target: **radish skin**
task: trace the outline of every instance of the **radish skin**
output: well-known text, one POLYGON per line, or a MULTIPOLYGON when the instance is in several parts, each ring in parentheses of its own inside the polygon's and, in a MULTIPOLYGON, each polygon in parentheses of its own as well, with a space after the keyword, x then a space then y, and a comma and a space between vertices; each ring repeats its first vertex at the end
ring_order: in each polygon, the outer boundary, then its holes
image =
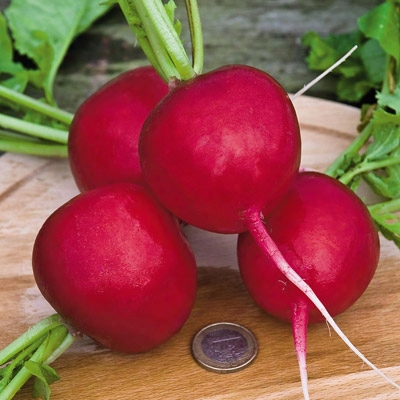
POLYGON ((68 144, 68 157, 71 171, 77 186, 81 192, 109 184, 123 182, 145 184, 140 167, 137 148, 140 131, 144 122, 148 115, 155 106, 170 90, 152 66, 142 66, 125 72, 112 79, 87 98, 79 107, 74 117, 69 131, 68 144))
POLYGON ((139 159, 146 183, 165 207, 184 222, 203 229, 220 233, 235 233, 247 230, 240 213, 252 206, 272 209, 285 194, 296 175, 300 164, 301 144, 299 125, 293 105, 284 89, 270 76, 264 72, 248 66, 232 65, 216 69, 177 86, 155 107, 144 124, 139 139, 139 159))
POLYGON ((32 257, 32 264, 35 281, 44 298, 68 324, 79 332, 88 336, 106 348, 125 353, 141 353, 159 346, 179 331, 190 314, 196 297, 197 271, 193 253, 182 232, 176 218, 161 206, 145 186, 123 183, 118 183, 87 191, 78 195, 53 212, 43 224, 35 239, 32 257))

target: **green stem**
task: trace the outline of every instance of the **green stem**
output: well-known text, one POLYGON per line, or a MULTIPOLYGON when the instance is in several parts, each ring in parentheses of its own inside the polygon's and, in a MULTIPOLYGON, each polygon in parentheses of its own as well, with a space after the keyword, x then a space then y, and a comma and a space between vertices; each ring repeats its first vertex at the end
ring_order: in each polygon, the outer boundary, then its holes
POLYGON ((163 16, 158 14, 150 20, 147 10, 142 7, 139 1, 136 4, 138 15, 142 23, 148 43, 152 50, 157 64, 163 74, 164 80, 168 82, 173 77, 180 80, 181 78, 179 71, 174 64, 167 50, 163 44, 161 38, 162 33, 159 32, 153 28, 154 24, 157 26, 163 26, 163 16))
POLYGON ((34 352, 40 345, 43 342, 44 338, 40 338, 40 339, 28 346, 19 353, 17 355, 7 366, 6 371, 3 376, 0 382, 0 392, 1 394, 3 388, 5 388, 7 384, 8 384, 12 377, 14 370, 18 365, 20 363, 34 352))
POLYGON ((204 46, 203 41, 202 28, 200 16, 197 0, 185 0, 186 7, 191 35, 192 51, 192 63, 194 71, 198 75, 202 73, 203 66, 204 62, 204 46))
MULTIPOLYGON (((49 364, 55 360, 69 348, 75 340, 74 336, 70 334, 68 329, 61 320, 58 314, 55 314, 46 318, 30 328, 18 338, 0 352, 0 366, 9 363, 7 367, 13 373, 14 367, 22 361, 32 361, 39 364, 49 364)), ((0 392, 0 400, 10 400, 33 375, 24 364, 20 369, 2 389, 0 392)), ((7 369, 7 375, 9 374, 7 369)))
POLYGON ((29 141, 17 140, 5 140, 0 138, 0 152, 6 152, 33 155, 43 157, 57 157, 64 158, 68 157, 68 149, 67 145, 57 144, 33 143, 29 141))
POLYGON ((58 326, 62 323, 58 314, 54 314, 44 319, 32 327, 30 328, 13 342, 6 347, 0 351, 0 366, 4 364, 14 357, 18 353, 26 347, 35 342, 42 336, 52 329, 58 326))
POLYGON ((365 172, 367 172, 398 164, 400 163, 400 155, 395 157, 389 157, 382 160, 376 161, 370 161, 363 163, 359 164, 351 170, 342 175, 339 179, 341 182, 347 185, 354 179, 354 177, 365 172))
POLYGON ((158 61, 158 59, 147 35, 143 27, 143 23, 140 21, 140 17, 133 2, 120 0, 118 2, 122 12, 124 15, 127 22, 135 36, 141 48, 150 62, 157 71, 160 76, 167 82, 170 74, 174 75, 174 72, 168 73, 165 72, 165 65, 163 69, 158 61))
POLYGON ((383 202, 370 205, 368 207, 371 213, 385 213, 396 212, 400 211, 400 198, 395 198, 395 199, 383 202))
POLYGON ((147 16, 149 18, 151 31, 155 30, 160 44, 166 51, 170 59, 178 72, 180 80, 187 80, 193 78, 195 74, 182 42, 166 12, 165 8, 162 1, 156 0, 152 1, 148 0, 136 0, 138 10, 143 10, 144 12, 143 17, 147 16))
POLYGON ((72 336, 69 332, 65 337, 64 339, 59 346, 55 348, 55 349, 45 361, 45 364, 49 365, 62 355, 75 341, 76 340, 76 336, 72 336))
POLYGON ((24 107, 35 111, 52 118, 69 126, 71 123, 74 115, 57 107, 52 106, 42 102, 24 94, 14 91, 4 86, 0 85, 0 97, 10 101, 14 104, 18 104, 24 107))
MULTIPOLYGON (((196 74, 191 62, 161 0, 118 0, 121 9, 139 44, 149 60, 167 83, 174 78, 182 81, 192 79, 196 74)), ((196 4, 194 4, 192 11, 196 20, 196 4)), ((196 63, 196 68, 199 69, 200 58, 196 63)), ((198 39, 198 25, 196 28, 196 35, 198 39)), ((196 47, 202 42, 197 39, 198 43, 196 47)))
MULTIPOLYGON (((59 325, 51 330, 29 360, 39 363, 46 363, 46 361, 65 339, 69 334, 65 325, 59 325)), ((31 372, 24 366, 23 366, 3 390, 0 394, 0 400, 11 400, 15 395, 32 376, 31 372)))
POLYGON ((54 98, 53 93, 54 82, 59 68, 66 54, 69 47, 73 41, 75 35, 78 31, 78 27, 82 20, 84 15, 87 10, 83 3, 82 6, 77 14, 73 18, 73 25, 68 31, 67 37, 59 41, 57 45, 57 50, 53 54, 53 59, 50 66, 47 76, 43 84, 43 88, 45 93, 46 99, 49 104, 55 105, 56 103, 54 98))
POLYGON ((0 126, 7 129, 33 136, 53 141, 58 143, 67 144, 68 138, 68 131, 49 127, 22 120, 18 118, 13 117, 2 114, 0 114, 0 126))
POLYGON ((372 123, 368 123, 362 131, 343 152, 332 162, 325 172, 326 174, 337 178, 340 173, 341 166, 346 164, 346 160, 359 151, 363 147, 370 137, 372 133, 372 129, 373 127, 372 123))

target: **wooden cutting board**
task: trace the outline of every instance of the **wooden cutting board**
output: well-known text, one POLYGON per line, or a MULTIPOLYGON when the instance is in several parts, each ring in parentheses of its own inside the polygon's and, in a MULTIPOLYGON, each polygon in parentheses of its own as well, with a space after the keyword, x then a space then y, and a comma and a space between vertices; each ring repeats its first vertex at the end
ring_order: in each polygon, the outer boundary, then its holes
MULTIPOLYGON (((116 354, 100 348, 85 338, 76 343, 53 364, 61 377, 60 381, 52 385, 52 400, 77 399, 164 399, 207 400, 266 399, 302 399, 297 362, 294 353, 290 326, 276 320, 260 310, 248 296, 239 277, 235 256, 236 235, 218 235, 187 227, 186 232, 195 252, 199 267, 199 288, 197 301, 191 316, 181 331, 169 342, 149 353, 138 355, 116 354), (219 321, 227 321, 241 324, 253 331, 259 342, 259 355, 247 369, 231 374, 218 374, 204 370, 193 360, 190 349, 193 337, 202 326, 219 321)), ((78 193, 65 160, 53 160, 20 155, 7 154, 0 158, 0 345, 4 347, 31 325, 53 312, 41 296, 32 277, 30 260, 32 244, 40 226, 52 211, 78 193)), ((352 308, 336 318, 338 324, 360 350, 389 376, 400 383, 400 253, 392 244, 382 239, 381 262, 375 277, 366 292, 352 308)), ((400 399, 400 393, 360 361, 324 323, 309 327, 308 348, 308 367, 311 399, 400 399)), ((360 110, 331 102, 303 96, 295 100, 303 136, 303 166, 323 170, 346 146, 355 134, 360 110)), ((30 399, 30 385, 17 395, 17 399, 30 399)))

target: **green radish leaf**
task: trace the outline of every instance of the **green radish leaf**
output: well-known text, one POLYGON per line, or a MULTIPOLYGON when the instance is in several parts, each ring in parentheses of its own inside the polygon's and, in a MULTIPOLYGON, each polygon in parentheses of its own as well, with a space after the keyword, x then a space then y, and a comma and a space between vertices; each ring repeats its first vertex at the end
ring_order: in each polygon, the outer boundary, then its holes
POLYGON ((109 9, 111 5, 99 5, 99 0, 79 0, 64 2, 59 2, 39 0, 13 0, 9 7, 4 11, 15 42, 15 48, 19 53, 27 56, 33 60, 36 65, 37 69, 29 71, 29 80, 39 88, 43 88, 48 102, 54 104, 53 93, 53 88, 55 76, 68 48, 75 37, 89 27, 95 20, 109 9))
POLYGON ((361 119, 358 129, 359 133, 349 146, 340 154, 326 170, 327 174, 340 180, 355 191, 363 179, 374 192, 387 199, 393 199, 369 208, 377 227, 387 239, 392 240, 400 249, 400 218, 396 213, 400 213, 400 41, 400 0, 386 0, 357 20, 357 25, 354 31, 347 34, 332 35, 322 39, 316 32, 310 32, 303 37, 303 44, 311 49, 306 60, 310 69, 324 70, 340 56, 344 46, 358 44, 358 49, 351 58, 337 68, 332 74, 338 75, 336 93, 340 100, 361 105, 361 119), (375 96, 376 104, 360 104, 372 90, 376 90, 375 96))
POLYGON ((372 120, 376 126, 382 126, 386 124, 400 125, 400 114, 398 115, 387 112, 380 108, 374 111, 372 120))
POLYGON ((398 115, 400 114, 400 88, 398 85, 393 93, 384 93, 378 92, 376 98, 377 96, 378 105, 384 109, 392 110, 394 112, 398 115))
POLYGON ((6 21, 4 17, 0 12, 0 52, 1 56, 0 61, 0 70, 3 72, 13 74, 20 72, 24 69, 22 65, 13 61, 13 50, 12 41, 8 33, 6 21))
POLYGON ((347 102, 358 103, 371 89, 378 88, 383 79, 384 69, 382 62, 385 58, 385 54, 377 41, 373 39, 366 40, 362 33, 358 29, 346 34, 332 35, 322 38, 315 32, 309 32, 304 35, 302 39, 303 45, 310 48, 306 60, 308 67, 312 70, 324 71, 333 64, 349 50, 353 45, 358 45, 358 50, 347 60, 332 71, 332 74, 338 76, 336 91, 339 99, 347 102))
MULTIPOLYGON (((306 60, 310 69, 315 70, 322 71, 328 68, 333 64, 351 48, 355 45, 360 45, 360 32, 354 31, 350 33, 338 35, 330 35, 324 38, 314 31, 310 31, 302 37, 302 44, 310 49, 306 60)), ((353 56, 344 63, 338 66, 332 73, 337 74, 344 68, 347 69, 350 61, 352 64, 358 59, 356 51, 353 56)), ((360 64, 359 59, 355 64, 360 64)))
POLYGON ((364 162, 369 162, 378 160, 383 158, 387 158, 392 152, 399 148, 400 140, 400 132, 399 127, 391 123, 387 123, 373 130, 372 136, 373 140, 366 150, 364 162))
POLYGON ((400 217, 393 213, 387 212, 383 213, 375 212, 371 212, 372 216, 377 227, 386 239, 393 241, 396 245, 396 246, 400 248, 400 217))
POLYGON ((315 31, 310 31, 303 36, 302 41, 303 45, 310 48, 310 50, 306 58, 308 66, 311 70, 318 70, 316 71, 324 70, 328 68, 335 62, 339 59, 338 52, 334 47, 330 45, 328 38, 322 39, 315 31))
MULTIPOLYGON (((78 24, 75 34, 77 36, 82 33, 86 31, 95 21, 106 13, 117 1, 108 3, 100 0, 83 0, 85 1, 80 0, 78 3, 82 6, 85 5, 85 11, 82 16, 78 24)), ((68 2, 71 3, 71 0, 68 2)))
POLYGON ((181 36, 182 26, 181 22, 179 20, 175 20, 175 10, 177 7, 174 1, 173 0, 169 0, 164 6, 167 14, 170 20, 173 25, 175 30, 179 37, 181 36))
POLYGON ((340 78, 337 84, 337 88, 336 89, 339 100, 355 103, 361 101, 364 96, 375 86, 371 84, 367 77, 361 78, 357 76, 349 78, 344 77, 340 78))
POLYGON ((396 5, 394 1, 387 1, 373 9, 368 13, 358 19, 358 27, 367 37, 376 39, 380 44, 386 53, 394 57, 398 64, 400 61, 400 37, 398 13, 396 11, 396 5))
POLYGON ((7 364, 7 365, 0 368, 0 394, 4 388, 5 388, 12 378, 13 376, 14 366, 10 364, 7 364))
POLYGON ((9 88, 20 92, 24 90, 28 82, 28 76, 27 72, 21 64, 13 61, 13 50, 12 41, 9 35, 6 21, 3 15, 0 12, 0 52, 1 56, 0 61, 0 72, 4 73, 7 76, 11 76, 0 83, 9 88))
POLYGON ((386 62, 386 54, 382 48, 379 44, 377 40, 373 39, 369 39, 359 47, 359 55, 362 62, 363 68, 366 73, 366 76, 373 87, 379 87, 382 82, 384 78, 386 62))
POLYGON ((379 195, 389 199, 394 199, 400 197, 400 187, 399 183, 400 175, 400 168, 397 164, 396 166, 387 167, 385 170, 384 175, 380 175, 374 172, 366 173, 363 177, 369 185, 373 191, 379 195))
POLYGON ((53 368, 45 364, 30 360, 25 363, 25 366, 30 373, 35 377, 34 381, 33 390, 33 398, 38 398, 39 397, 44 400, 49 400, 51 392, 50 385, 61 378, 59 376, 53 368))

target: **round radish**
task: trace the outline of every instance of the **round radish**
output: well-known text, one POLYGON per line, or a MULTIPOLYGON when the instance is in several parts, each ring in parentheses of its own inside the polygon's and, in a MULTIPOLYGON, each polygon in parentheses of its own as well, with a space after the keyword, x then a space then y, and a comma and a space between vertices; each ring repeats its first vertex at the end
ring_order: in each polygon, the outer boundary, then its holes
POLYGON ((239 232, 247 229, 242 213, 251 207, 262 208, 275 206, 287 190, 299 168, 301 143, 297 118, 292 104, 286 92, 274 79, 264 72, 251 67, 236 65, 215 70, 183 83, 171 91, 153 111, 145 122, 139 141, 139 153, 142 167, 147 183, 164 205, 182 220, 192 225, 209 230, 224 233, 239 232))
MULTIPOLYGON (((324 174, 313 172, 301 172, 297 177, 290 190, 278 207, 266 216, 265 223, 267 230, 288 263, 308 284, 332 316, 339 314, 352 305, 363 293, 373 277, 379 261, 379 238, 372 219, 366 206, 355 193, 338 181, 324 174)), ((295 344, 304 383, 306 378, 305 352, 307 321, 311 323, 323 321, 326 319, 309 299, 277 268, 275 262, 264 254, 251 235, 247 232, 239 235, 237 248, 239 266, 241 274, 250 294, 259 306, 278 318, 292 322, 295 344)))
POLYGON ((180 329, 190 314, 194 302, 196 290, 196 268, 193 254, 181 232, 176 219, 159 204, 144 186, 121 183, 90 190, 79 195, 58 209, 45 221, 36 238, 33 251, 33 271, 37 285, 45 298, 61 316, 77 330, 93 338, 104 346, 113 350, 125 352, 143 352, 163 343, 180 329))
POLYGON ((123 73, 107 83, 82 103, 75 115, 70 128, 68 143, 69 160, 72 173, 78 187, 82 191, 98 187, 107 184, 120 182, 143 183, 143 179, 137 153, 138 138, 143 124, 147 116, 154 107, 168 92, 168 86, 160 77, 152 66, 144 66, 123 73))

